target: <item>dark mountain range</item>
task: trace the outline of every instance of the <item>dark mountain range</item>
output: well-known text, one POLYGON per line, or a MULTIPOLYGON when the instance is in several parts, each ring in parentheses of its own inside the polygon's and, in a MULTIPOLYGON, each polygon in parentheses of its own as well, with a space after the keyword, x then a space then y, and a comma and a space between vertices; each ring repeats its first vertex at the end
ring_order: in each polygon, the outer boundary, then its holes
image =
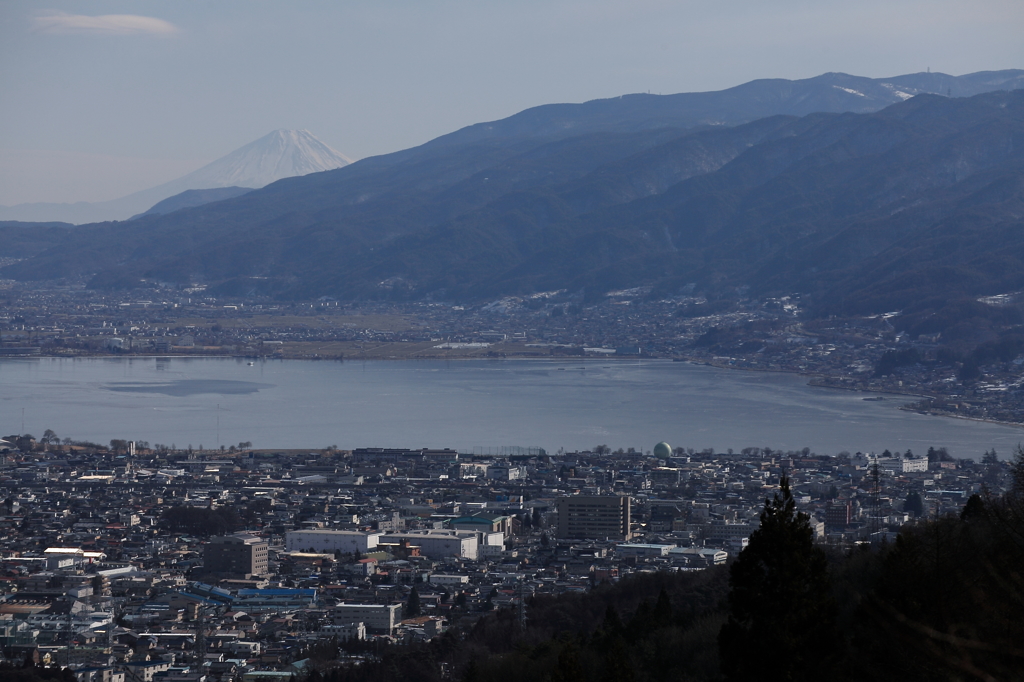
POLYGON ((473 125, 432 141, 428 147, 507 138, 532 137, 564 137, 599 131, 632 131, 670 127, 691 127, 701 125, 733 125, 779 114, 800 116, 822 112, 870 113, 920 94, 937 94, 955 97, 967 97, 992 91, 1024 88, 1024 70, 1004 70, 970 74, 957 77, 930 72, 875 79, 839 73, 830 73, 804 80, 759 79, 722 91, 666 95, 635 94, 577 104, 552 104, 535 107, 500 121, 473 125))
MULTIPOLYGON (((759 81, 722 93, 629 97, 586 104, 540 107, 498 122, 467 128, 412 150, 364 160, 341 169, 284 180, 235 198, 124 223, 79 226, 69 233, 38 233, 37 243, 18 232, 22 261, 0 270, 0 276, 31 280, 84 275, 97 288, 125 288, 156 283, 206 282, 215 292, 299 298, 329 295, 347 298, 438 298, 468 301, 557 289, 583 292, 591 300, 608 290, 639 285, 654 286, 653 295, 673 294, 691 283, 712 296, 728 295, 742 286, 757 294, 805 292, 818 312, 872 313, 903 309, 909 322, 926 329, 966 297, 1024 289, 1024 232, 1024 91, 996 92, 968 97, 893 94, 929 87, 957 95, 1000 85, 1020 86, 1023 71, 952 77, 928 73, 877 81, 833 74, 806 81, 759 81), (849 96, 871 113, 803 113, 832 105, 849 96), (899 102, 880 111, 888 92, 899 102), (712 116, 715 107, 733 117, 712 116)), ((7 232, 0 230, 0 256, 8 255, 7 232)))

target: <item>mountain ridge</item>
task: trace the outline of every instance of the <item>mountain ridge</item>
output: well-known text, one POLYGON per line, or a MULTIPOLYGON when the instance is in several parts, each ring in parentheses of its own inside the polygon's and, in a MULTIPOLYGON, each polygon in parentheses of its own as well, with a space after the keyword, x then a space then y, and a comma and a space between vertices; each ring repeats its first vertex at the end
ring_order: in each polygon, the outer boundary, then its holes
POLYGON ((189 208, 236 197, 250 192, 253 188, 232 186, 206 189, 190 189, 167 198, 155 204, 145 212, 133 216, 128 220, 134 220, 146 216, 167 214, 185 208, 189 208))
POLYGON ((60 242, 40 246, 30 258, 0 270, 2 277, 40 280, 52 272, 90 279, 90 287, 109 289, 203 283, 213 294, 303 299, 327 295, 345 299, 439 300, 473 302, 564 288, 591 302, 611 290, 647 285, 657 297, 694 289, 709 297, 735 296, 739 289, 760 296, 800 293, 816 313, 910 311, 904 321, 920 330, 937 324, 966 297, 1024 289, 1024 229, 1024 90, 954 98, 924 93, 875 112, 771 116, 735 126, 702 126, 484 140, 428 146, 317 175, 286 179, 236 198, 122 224, 80 226, 60 242))

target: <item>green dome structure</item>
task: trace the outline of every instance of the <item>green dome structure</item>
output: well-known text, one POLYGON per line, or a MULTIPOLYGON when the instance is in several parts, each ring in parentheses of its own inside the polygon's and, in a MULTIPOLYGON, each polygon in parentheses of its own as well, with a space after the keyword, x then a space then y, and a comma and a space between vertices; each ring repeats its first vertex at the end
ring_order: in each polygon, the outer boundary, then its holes
POLYGON ((662 459, 670 457, 672 454, 672 447, 668 443, 663 441, 658 443, 654 448, 653 453, 655 457, 662 459))

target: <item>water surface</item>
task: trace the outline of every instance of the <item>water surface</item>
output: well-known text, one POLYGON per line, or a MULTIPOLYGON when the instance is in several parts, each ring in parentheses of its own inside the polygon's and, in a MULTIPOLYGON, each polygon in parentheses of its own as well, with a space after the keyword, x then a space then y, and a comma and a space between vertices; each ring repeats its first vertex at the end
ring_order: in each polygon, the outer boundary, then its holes
POLYGON ((809 387, 805 377, 786 374, 736 371, 665 361, 574 361, 516 360, 324 362, 278 360, 249 363, 235 358, 0 359, 0 433, 55 431, 61 437, 102 442, 118 438, 206 448, 248 441, 262 448, 381 447, 455 447, 540 446, 549 450, 589 448, 599 444, 647 450, 663 439, 675 446, 738 450, 750 446, 795 449, 808 447, 817 452, 907 450, 922 454, 930 446, 947 446, 955 456, 976 457, 992 446, 1004 457, 1024 438, 1024 430, 1014 427, 915 414, 896 409, 903 400, 889 395, 884 401, 863 401, 868 394, 809 387))

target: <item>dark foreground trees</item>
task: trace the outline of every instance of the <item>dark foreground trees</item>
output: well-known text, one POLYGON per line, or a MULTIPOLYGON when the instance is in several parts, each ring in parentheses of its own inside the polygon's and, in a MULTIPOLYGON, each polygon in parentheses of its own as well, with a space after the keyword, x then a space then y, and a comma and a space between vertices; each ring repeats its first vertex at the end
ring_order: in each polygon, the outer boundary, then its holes
MULTIPOLYGON (((916 525, 901 532, 895 545, 876 553, 873 579, 858 590, 859 604, 848 629, 849 645, 844 679, 896 679, 906 682, 941 680, 1024 680, 1024 494, 1012 491, 1001 497, 984 499, 974 495, 960 514, 916 525)), ((1024 474, 1024 457, 1019 470, 1024 474)))
POLYGON ((787 478, 783 476, 778 494, 766 502, 760 518, 761 527, 750 536, 749 544, 731 566, 727 621, 718 637, 722 669, 729 680, 750 680, 768 677, 779 680, 815 680, 823 678, 840 651, 835 626, 836 607, 832 596, 826 556, 814 543, 808 515, 797 512, 787 478))

